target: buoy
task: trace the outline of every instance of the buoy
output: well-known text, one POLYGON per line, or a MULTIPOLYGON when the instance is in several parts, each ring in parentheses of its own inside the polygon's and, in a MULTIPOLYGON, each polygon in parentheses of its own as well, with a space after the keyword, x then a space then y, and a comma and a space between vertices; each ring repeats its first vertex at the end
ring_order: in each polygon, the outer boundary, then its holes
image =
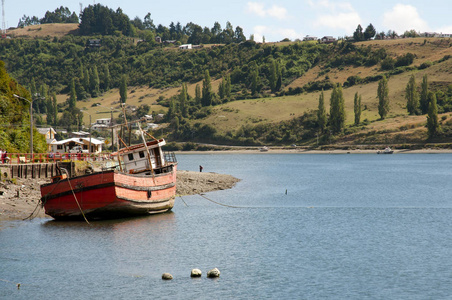
POLYGON ((173 278, 173 276, 169 273, 166 273, 162 274, 162 279, 165 280, 172 280, 173 278))
POLYGON ((17 283, 17 289, 20 289, 21 284, 19 283, 17 283))
POLYGON ((191 272, 191 277, 201 277, 202 273, 203 272, 199 269, 192 269, 191 272))
POLYGON ((209 278, 213 278, 220 277, 220 271, 216 268, 213 269, 209 271, 208 270, 207 277, 209 278))

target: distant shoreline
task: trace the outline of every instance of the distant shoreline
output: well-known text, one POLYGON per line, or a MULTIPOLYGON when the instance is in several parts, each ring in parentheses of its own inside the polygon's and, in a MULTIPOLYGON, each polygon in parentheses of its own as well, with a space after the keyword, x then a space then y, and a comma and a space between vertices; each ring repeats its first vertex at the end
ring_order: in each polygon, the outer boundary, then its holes
MULTIPOLYGON (((296 149, 273 149, 269 148, 269 150, 263 152, 257 149, 226 150, 219 150, 197 151, 175 151, 176 155, 206 154, 272 154, 376 154, 380 150, 361 149, 343 150, 339 149, 329 150, 318 150, 296 149)), ((392 154, 443 154, 452 153, 452 149, 418 149, 414 150, 406 149, 393 149, 394 153, 392 154)))

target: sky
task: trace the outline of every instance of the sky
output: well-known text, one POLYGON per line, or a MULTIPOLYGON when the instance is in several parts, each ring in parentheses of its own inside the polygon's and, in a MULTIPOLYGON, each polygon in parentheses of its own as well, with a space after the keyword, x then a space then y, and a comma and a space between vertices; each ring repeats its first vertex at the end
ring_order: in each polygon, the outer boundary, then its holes
POLYGON ((155 25, 161 24, 167 27, 172 22, 185 26, 189 21, 201 26, 212 28, 215 22, 219 22, 224 30, 228 21, 235 27, 239 26, 244 30, 244 34, 248 39, 253 33, 255 41, 275 42, 288 38, 292 40, 301 39, 308 35, 320 38, 324 36, 342 37, 352 35, 359 24, 365 29, 369 24, 373 25, 378 32, 392 30, 400 34, 412 29, 418 32, 452 33, 452 0, 412 0, 379 0, 375 1, 359 0, 344 1, 340 0, 251 0, 225 0, 221 1, 205 0, 174 0, 170 1, 154 0, 136 0, 120 1, 116 0, 92 1, 81 0, 77 1, 57 0, 4 0, 5 27, 16 27, 22 16, 35 16, 41 19, 47 11, 53 11, 60 6, 67 7, 79 15, 80 5, 84 7, 94 4, 100 4, 115 10, 120 7, 131 20, 138 16, 142 20, 149 11, 155 25))

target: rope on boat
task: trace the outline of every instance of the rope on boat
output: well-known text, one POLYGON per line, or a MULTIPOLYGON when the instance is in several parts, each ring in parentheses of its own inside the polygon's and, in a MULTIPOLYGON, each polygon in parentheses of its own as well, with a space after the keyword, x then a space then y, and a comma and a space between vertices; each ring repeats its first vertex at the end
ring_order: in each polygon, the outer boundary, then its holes
POLYGON ((30 219, 30 220, 34 219, 37 215, 37 213, 35 217, 34 214, 36 211, 39 213, 40 208, 38 211, 37 210, 41 203, 41 198, 37 203, 37 204, 32 213, 27 217, 22 220, 24 221, 30 219))
POLYGON ((78 201, 74 191, 70 182, 69 174, 68 173, 66 169, 62 168, 61 169, 65 171, 68 177, 68 179, 67 177, 68 183, 70 187, 75 200, 81 212, 83 217, 88 225, 89 224, 90 224, 85 215, 78 201))
MULTIPOLYGON (((30 219, 30 220, 34 219, 37 215, 36 213, 36 216, 33 216, 39 206, 43 207, 44 205, 43 198, 46 199, 48 195, 50 195, 56 188, 60 182, 61 180, 57 182, 57 183, 52 190, 40 199, 39 200, 35 208, 31 214, 27 217, 22 220, 24 221, 30 219)), ((64 170, 67 172, 65 169, 64 170)), ((39 214, 39 209, 38 212, 39 214)))

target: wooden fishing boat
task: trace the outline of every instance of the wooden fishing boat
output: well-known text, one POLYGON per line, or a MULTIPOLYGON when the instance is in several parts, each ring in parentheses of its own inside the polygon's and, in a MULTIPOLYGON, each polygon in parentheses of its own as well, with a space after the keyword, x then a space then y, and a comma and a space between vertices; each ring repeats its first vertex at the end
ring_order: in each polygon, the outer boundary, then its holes
POLYGON ((60 175, 52 178, 52 182, 41 186, 42 203, 46 214, 56 219, 108 219, 155 213, 161 213, 169 211, 173 208, 175 199, 177 162, 173 153, 163 152, 161 147, 166 144, 164 140, 160 139, 122 148, 117 153, 117 167, 79 176, 70 176, 66 170, 62 169, 60 175))

